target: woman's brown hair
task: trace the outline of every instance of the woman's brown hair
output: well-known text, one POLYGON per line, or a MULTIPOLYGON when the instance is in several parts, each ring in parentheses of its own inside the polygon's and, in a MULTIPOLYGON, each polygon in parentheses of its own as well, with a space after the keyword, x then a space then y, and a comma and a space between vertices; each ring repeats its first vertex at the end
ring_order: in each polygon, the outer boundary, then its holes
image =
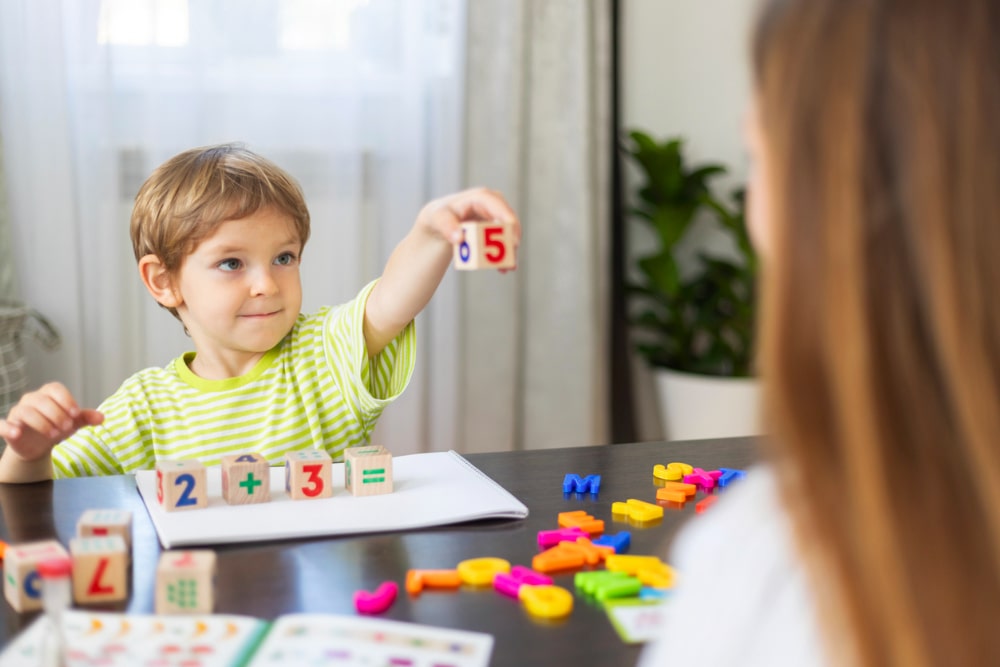
POLYGON ((809 564, 831 650, 844 661, 868 665, 1000 665, 1000 47, 1000 4, 994 0, 771 0, 762 10, 754 40, 754 66, 763 140, 770 168, 771 260, 764 270, 760 360, 773 453, 780 473, 783 500, 791 510, 799 544, 809 564))

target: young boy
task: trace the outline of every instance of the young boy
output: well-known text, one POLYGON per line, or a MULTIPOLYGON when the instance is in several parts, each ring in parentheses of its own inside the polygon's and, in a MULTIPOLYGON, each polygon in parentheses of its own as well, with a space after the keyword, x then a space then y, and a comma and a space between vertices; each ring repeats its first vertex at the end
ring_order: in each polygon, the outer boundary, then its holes
POLYGON ((152 468, 159 459, 194 458, 215 466, 226 453, 257 451, 275 465, 289 451, 322 446, 332 455, 366 440, 383 408, 404 390, 413 368, 415 348, 413 320, 428 302, 449 266, 461 221, 500 219, 511 221, 520 237, 518 218, 500 195, 485 189, 468 190, 430 202, 419 213, 413 228, 391 254, 381 278, 364 287, 353 301, 309 315, 301 314, 300 257, 310 232, 309 214, 299 186, 280 167, 239 146, 229 144, 185 151, 160 166, 141 187, 133 209, 131 235, 141 279, 153 298, 180 320, 196 348, 162 368, 148 368, 132 376, 96 410, 80 408, 65 386, 54 382, 24 396, 0 424, 0 435, 8 443, 0 462, 1 482, 26 482, 69 476, 125 473, 152 468))

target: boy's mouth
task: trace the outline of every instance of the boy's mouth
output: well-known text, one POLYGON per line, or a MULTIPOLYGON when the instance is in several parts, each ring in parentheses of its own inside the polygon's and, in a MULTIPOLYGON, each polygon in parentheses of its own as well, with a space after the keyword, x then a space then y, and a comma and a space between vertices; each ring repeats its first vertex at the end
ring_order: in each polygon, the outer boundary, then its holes
POLYGON ((279 310, 272 311, 263 313, 249 313, 240 315, 240 317, 252 319, 264 319, 276 315, 282 311, 279 310))

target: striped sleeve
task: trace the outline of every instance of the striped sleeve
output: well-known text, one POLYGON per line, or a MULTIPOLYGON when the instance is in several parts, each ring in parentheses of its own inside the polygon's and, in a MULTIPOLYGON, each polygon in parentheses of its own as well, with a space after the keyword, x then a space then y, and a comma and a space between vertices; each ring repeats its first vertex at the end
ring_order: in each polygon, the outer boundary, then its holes
POLYGON ((364 287, 355 299, 331 311, 324 328, 324 348, 327 361, 347 404, 366 434, 370 433, 383 409, 405 390, 415 366, 416 336, 414 321, 410 323, 377 355, 369 360, 363 332, 364 312, 367 299, 377 281, 373 281, 364 287))
POLYGON ((101 425, 84 427, 54 448, 52 453, 53 475, 58 478, 123 474, 125 470, 116 452, 122 447, 142 449, 142 434, 149 428, 142 428, 130 406, 127 389, 125 385, 103 403, 98 408, 106 418, 101 425), (121 434, 129 434, 123 443, 121 434))

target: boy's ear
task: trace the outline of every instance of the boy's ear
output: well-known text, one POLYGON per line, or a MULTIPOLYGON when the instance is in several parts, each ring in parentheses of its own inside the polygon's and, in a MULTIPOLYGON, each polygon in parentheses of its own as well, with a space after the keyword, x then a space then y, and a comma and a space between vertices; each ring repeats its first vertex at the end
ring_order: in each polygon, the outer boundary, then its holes
POLYGON ((179 291, 175 289, 172 276, 158 257, 153 254, 147 254, 139 260, 138 267, 141 278, 146 288, 156 301, 166 308, 177 308, 182 302, 179 291))

